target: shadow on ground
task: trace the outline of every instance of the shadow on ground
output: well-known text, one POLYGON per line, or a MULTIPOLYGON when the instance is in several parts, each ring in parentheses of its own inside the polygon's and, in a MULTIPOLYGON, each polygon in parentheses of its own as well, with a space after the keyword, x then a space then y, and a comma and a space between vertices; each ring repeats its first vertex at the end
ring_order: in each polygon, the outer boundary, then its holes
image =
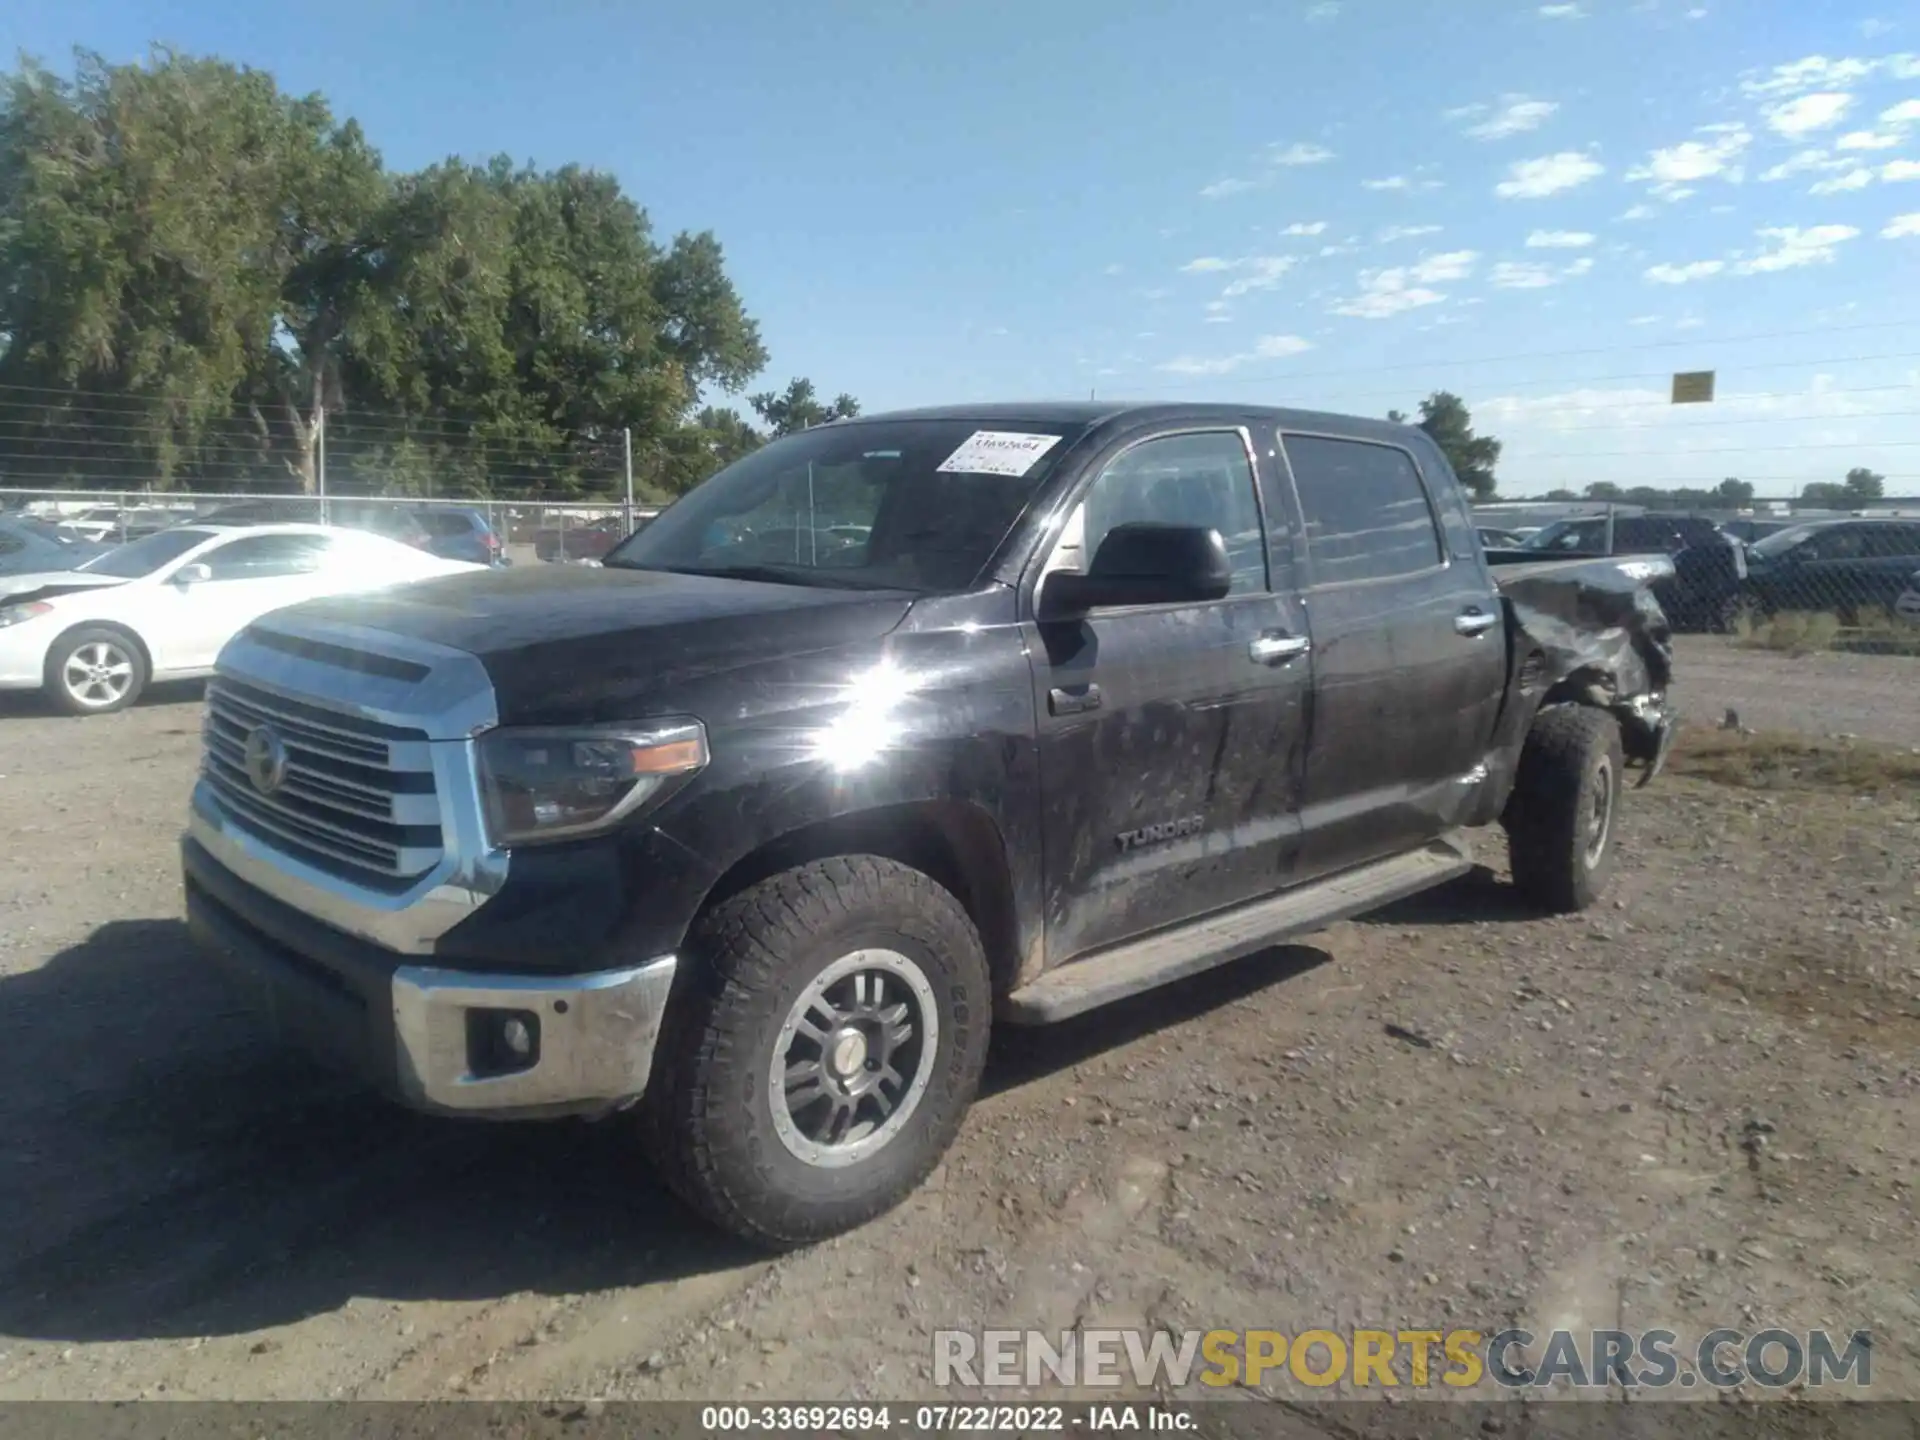
POLYGON ((1358 923, 1372 925, 1420 926, 1539 921, 1543 911, 1527 902, 1513 884, 1500 880, 1490 868, 1477 865, 1468 873, 1455 880, 1358 917, 1358 923))
MULTIPOLYGON (((353 1090, 276 1043, 196 954, 182 924, 173 920, 110 922, 39 969, 0 979, 0 1215, 0 1334, 76 1342, 232 1334, 296 1322, 359 1296, 396 1300, 486 1300, 524 1292, 561 1294, 646 1283, 749 1264, 761 1257, 709 1229, 663 1192, 640 1157, 630 1122, 505 1124, 420 1117, 353 1090)), ((988 1089, 1001 1091, 1235 1000, 1327 960, 1319 951, 1281 948, 1051 1030, 1007 1037, 990 1062, 988 1089)))

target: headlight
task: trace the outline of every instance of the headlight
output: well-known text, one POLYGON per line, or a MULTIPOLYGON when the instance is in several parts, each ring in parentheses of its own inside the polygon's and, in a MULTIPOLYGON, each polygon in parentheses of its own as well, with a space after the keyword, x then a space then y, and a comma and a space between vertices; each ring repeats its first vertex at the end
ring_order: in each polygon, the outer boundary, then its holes
POLYGON ((491 841, 503 847, 572 838, 608 829, 709 761, 705 729, 697 720, 675 720, 652 725, 541 729, 505 729, 487 733, 477 743, 480 779, 491 841))
POLYGON ((21 624, 38 617, 53 612, 54 606, 43 602, 35 602, 10 606, 0 607, 0 628, 21 624))

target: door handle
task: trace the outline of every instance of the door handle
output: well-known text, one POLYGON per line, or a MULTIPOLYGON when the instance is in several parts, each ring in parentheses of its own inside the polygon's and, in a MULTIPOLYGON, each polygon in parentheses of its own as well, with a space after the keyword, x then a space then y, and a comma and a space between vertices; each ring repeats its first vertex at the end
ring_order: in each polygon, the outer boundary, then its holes
POLYGON ((1475 608, 1463 611, 1454 617, 1453 626, 1458 635, 1477 637, 1497 624, 1497 615, 1475 608))
POLYGON ((1049 710, 1056 716, 1086 713, 1100 708, 1103 698, 1098 684, 1090 684, 1077 692, 1059 688, 1051 688, 1049 694, 1049 710))
POLYGON ((1256 663, 1268 665, 1287 662, 1307 652, 1310 648, 1310 640, 1306 637, 1275 634, 1260 635, 1249 643, 1250 658, 1256 663))

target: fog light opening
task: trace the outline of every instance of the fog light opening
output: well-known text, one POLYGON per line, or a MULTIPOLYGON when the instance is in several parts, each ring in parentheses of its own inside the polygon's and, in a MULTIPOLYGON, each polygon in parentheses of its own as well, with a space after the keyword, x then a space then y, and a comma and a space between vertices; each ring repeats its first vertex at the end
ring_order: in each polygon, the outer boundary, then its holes
POLYGON ((474 1078, 491 1078, 523 1072, 537 1064, 540 1056, 541 1033, 539 1018, 531 1011, 476 1008, 467 1010, 468 1068, 474 1078))

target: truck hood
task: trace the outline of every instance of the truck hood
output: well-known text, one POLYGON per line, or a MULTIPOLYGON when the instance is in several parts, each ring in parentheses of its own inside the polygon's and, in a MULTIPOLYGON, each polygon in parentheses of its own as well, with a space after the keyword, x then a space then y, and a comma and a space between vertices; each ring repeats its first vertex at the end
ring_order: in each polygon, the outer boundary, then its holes
POLYGON ((128 582, 125 578, 70 570, 32 573, 0 577, 0 604, 14 604, 51 597, 64 593, 122 585, 128 582))
POLYGON ((876 639, 898 626, 915 597, 908 592, 839 590, 633 570, 541 564, 501 571, 478 570, 371 594, 313 600, 281 612, 307 626, 332 623, 369 628, 464 651, 481 659, 493 683, 502 724, 573 723, 633 718, 633 702, 645 698, 671 704, 675 687, 772 658, 790 658, 876 639))

